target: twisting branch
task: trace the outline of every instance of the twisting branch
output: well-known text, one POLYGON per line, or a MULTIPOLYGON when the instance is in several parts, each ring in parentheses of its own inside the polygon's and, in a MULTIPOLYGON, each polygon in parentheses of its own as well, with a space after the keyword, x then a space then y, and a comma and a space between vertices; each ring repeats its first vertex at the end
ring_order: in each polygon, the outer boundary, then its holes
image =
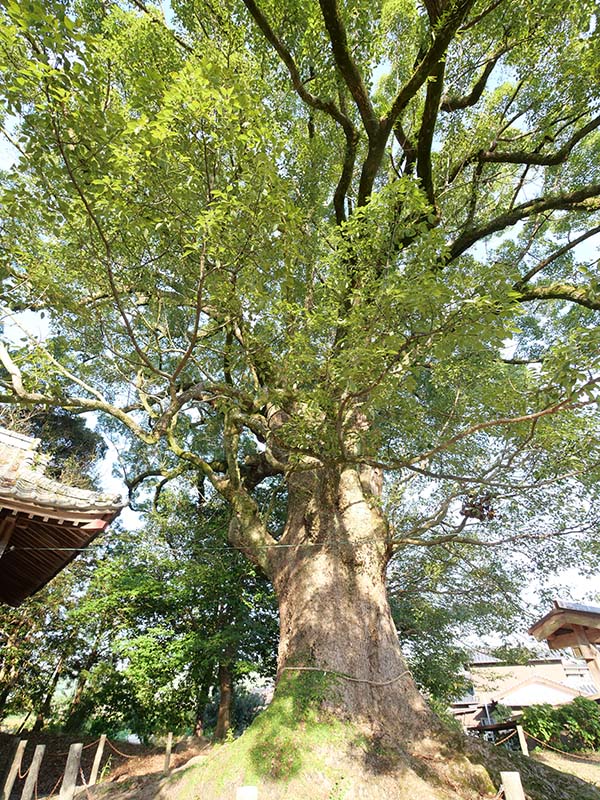
POLYGON ((0 395, 0 402, 11 403, 17 402, 26 405, 41 405, 75 411, 101 411, 105 412, 121 422, 138 438, 146 444, 154 444, 159 440, 157 436, 145 430, 127 413, 98 396, 94 398, 65 396, 55 397, 37 392, 32 392, 26 389, 23 380, 21 371, 11 357, 3 343, 0 342, 0 361, 8 373, 13 394, 0 395))
POLYGON ((600 225, 590 229, 557 250, 550 256, 540 262, 521 277, 514 285, 515 290, 519 291, 534 277, 552 263, 580 244, 584 241, 592 237, 600 232, 600 225))
POLYGON ((412 99, 436 70, 457 30, 474 4, 474 0, 455 0, 448 4, 441 17, 432 43, 415 68, 412 75, 401 88, 392 103, 389 110, 380 120, 376 134, 370 136, 368 153, 363 164, 358 191, 358 204, 363 205, 367 202, 382 161, 389 136, 401 114, 412 99))
POLYGON ((600 184, 592 184, 580 189, 556 195, 535 198, 493 218, 480 226, 466 231, 457 238, 450 248, 448 262, 460 256, 474 244, 487 236, 505 229, 524 219, 549 210, 567 210, 592 211, 600 209, 600 184))
POLYGON ((369 139, 377 135, 379 122, 371 102, 368 91, 357 66, 351 54, 348 42, 346 30, 338 7, 337 0, 319 0, 321 11, 330 40, 335 61, 338 68, 356 104, 369 139))
POLYGON ((496 163, 505 163, 550 166, 554 166, 565 162, 576 145, 592 132, 600 127, 600 115, 595 117, 586 125, 577 131, 555 152, 548 154, 544 154, 537 152, 519 151, 507 152, 496 149, 485 151, 481 151, 478 155, 478 159, 483 162, 496 163))
MULTIPOLYGON (((267 40, 272 46, 287 69, 294 89, 303 102, 311 108, 323 112, 333 119, 343 130, 345 139, 345 151, 341 174, 334 195, 334 208, 338 224, 346 220, 345 201, 353 174, 359 135, 350 118, 342 107, 338 107, 332 99, 322 99, 308 91, 305 84, 302 80, 296 63, 291 53, 282 40, 275 32, 255 0, 243 0, 244 4, 267 40)), ((309 128, 314 130, 314 123, 310 121, 309 128)))
POLYGON ((433 42, 409 79, 401 88, 393 101, 389 111, 382 121, 382 125, 391 129, 395 121, 400 115, 409 102, 433 72, 446 51, 460 25, 474 4, 474 0, 457 0, 449 4, 447 9, 444 13, 441 24, 436 32, 433 42))
POLYGON ((244 4, 267 40, 273 47, 288 70, 294 89, 302 100, 309 106, 327 114, 345 129, 354 130, 351 120, 340 110, 332 100, 324 100, 309 92, 301 78, 298 68, 290 52, 272 28, 262 11, 254 0, 243 0, 244 4))
POLYGON ((473 86, 469 94, 462 96, 443 96, 440 106, 440 110, 447 113, 450 113, 457 110, 461 110, 474 105, 479 101, 487 84, 488 80, 498 61, 505 53, 509 51, 510 47, 506 46, 497 51, 487 63, 482 73, 473 86))

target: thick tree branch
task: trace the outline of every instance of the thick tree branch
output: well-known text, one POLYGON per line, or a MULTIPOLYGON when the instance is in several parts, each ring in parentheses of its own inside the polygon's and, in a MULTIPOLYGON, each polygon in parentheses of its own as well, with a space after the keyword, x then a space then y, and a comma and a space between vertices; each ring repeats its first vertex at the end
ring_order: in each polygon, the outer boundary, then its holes
POLYGON ((547 258, 541 261, 534 267, 522 276, 519 281, 515 284, 514 288, 519 291, 534 277, 549 265, 586 240, 592 237, 600 232, 600 224, 577 237, 560 248, 547 258))
POLYGON ((244 4, 267 40, 273 47, 288 70, 294 90, 309 107, 325 112, 346 130, 354 132, 354 127, 351 121, 336 105, 332 100, 324 100, 310 93, 302 80, 297 66, 290 52, 272 28, 262 11, 254 0, 243 0, 244 4))
MULTIPOLYGON (((359 136, 357 131, 348 115, 331 100, 324 100, 309 92, 301 78, 298 68, 291 53, 273 29, 262 11, 254 0, 243 0, 246 7, 267 40, 272 46, 287 69, 294 89, 301 99, 311 108, 324 112, 343 128, 345 139, 345 151, 341 174, 334 195, 334 208, 338 225, 346 219, 345 203, 348 190, 352 179, 359 136)), ((308 127, 314 129, 314 123, 310 122, 308 127)))
POLYGON ((508 152, 495 149, 481 152, 476 156, 480 161, 491 163, 508 163, 547 166, 554 166, 565 162, 576 145, 589 134, 600 127, 600 115, 595 117, 587 124, 573 134, 559 149, 552 153, 544 154, 537 152, 518 151, 508 152))
POLYGON ((416 95, 430 76, 435 72, 458 28, 474 4, 474 0, 453 0, 444 11, 439 22, 432 44, 416 67, 412 75, 401 88, 392 103, 389 110, 380 120, 376 135, 370 137, 369 148, 361 173, 358 195, 358 204, 363 205, 367 202, 382 161, 389 136, 396 122, 409 103, 416 95))
POLYGON ((461 110, 474 105, 479 101, 487 84, 488 80, 498 61, 510 48, 504 47, 497 52, 487 63, 482 73, 473 86, 469 94, 462 96, 443 96, 439 110, 449 113, 457 110, 461 110))
POLYGON ((539 197, 515 207, 509 211, 499 215, 478 227, 466 231, 458 237, 450 247, 449 262, 462 254, 474 244, 484 238, 507 228, 524 219, 549 210, 583 211, 588 212, 600 209, 600 184, 593 184, 583 188, 566 193, 551 196, 539 197))
POLYGON ((579 287, 575 285, 556 282, 546 286, 536 286, 522 291, 519 301, 524 302, 552 300, 565 300, 587 308, 593 310, 600 310, 600 295, 594 293, 588 288, 579 287))
POLYGON ((379 121, 377 118, 371 102, 367 88, 364 83, 357 66, 351 54, 346 31, 336 0, 319 0, 321 11, 330 40, 335 61, 340 73, 350 92, 356 104, 366 132, 370 139, 377 134, 379 121))
POLYGON ((435 69, 437 64, 442 58, 460 25, 474 4, 474 0, 455 0, 449 4, 442 17, 442 21, 436 32, 432 45, 426 53, 407 82, 402 86, 391 105, 390 109, 381 122, 382 127, 391 130, 395 121, 435 69))
POLYGON ((426 96, 417 145, 417 174, 421 180, 423 188, 429 202, 435 210, 436 202, 434 187, 431 156, 433 140, 443 87, 445 63, 442 59, 437 65, 427 85, 426 96))
POLYGON ((347 217, 346 210, 346 198, 352 179, 355 164, 357 148, 359 137, 356 131, 350 131, 344 130, 346 141, 344 158, 341 175, 335 190, 333 201, 336 218, 338 225, 345 221, 347 217))

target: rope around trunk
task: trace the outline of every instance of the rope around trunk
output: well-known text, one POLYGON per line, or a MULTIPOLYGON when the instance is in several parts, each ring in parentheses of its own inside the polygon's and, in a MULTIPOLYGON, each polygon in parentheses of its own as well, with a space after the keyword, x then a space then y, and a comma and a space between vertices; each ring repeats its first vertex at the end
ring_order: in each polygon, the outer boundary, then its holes
POLYGON ((390 685, 411 672, 408 669, 391 679, 384 681, 372 681, 368 679, 354 677, 334 670, 308 666, 286 666, 288 667, 283 667, 281 671, 315 671, 323 673, 324 675, 331 674, 349 681, 368 684, 374 686, 383 686, 390 685))

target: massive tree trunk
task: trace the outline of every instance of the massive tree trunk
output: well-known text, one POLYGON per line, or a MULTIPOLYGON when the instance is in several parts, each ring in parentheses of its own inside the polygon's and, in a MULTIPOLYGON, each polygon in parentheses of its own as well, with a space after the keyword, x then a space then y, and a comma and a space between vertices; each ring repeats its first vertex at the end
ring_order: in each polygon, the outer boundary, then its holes
POLYGON ((378 736, 397 737, 400 732, 404 741, 419 739, 436 724, 405 665, 386 595, 386 568, 391 552, 387 525, 379 507, 380 480, 372 470, 352 468, 297 473, 290 478, 288 517, 282 540, 288 547, 277 549, 273 558, 273 576, 280 614, 279 678, 304 672, 322 676, 330 685, 325 704, 338 714, 368 726, 378 736))

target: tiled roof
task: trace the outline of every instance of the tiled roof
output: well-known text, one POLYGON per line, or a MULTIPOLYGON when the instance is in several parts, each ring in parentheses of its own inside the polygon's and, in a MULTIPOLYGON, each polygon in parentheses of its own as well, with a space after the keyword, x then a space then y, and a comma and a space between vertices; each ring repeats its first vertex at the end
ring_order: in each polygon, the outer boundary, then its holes
POLYGON ((591 605, 557 599, 553 601, 555 609, 564 610, 569 610, 595 614, 600 614, 600 607, 591 605))
POLYGON ((124 505, 120 496, 71 487, 45 476, 44 472, 47 464, 47 457, 38 452, 39 440, 0 428, 0 505, 13 502, 47 510, 66 511, 75 511, 103 515, 112 512, 118 512, 124 505))
POLYGON ((500 664, 502 663, 499 659, 494 657, 488 653, 481 651, 475 650, 470 653, 469 664, 476 664, 480 665, 487 664, 500 664))

